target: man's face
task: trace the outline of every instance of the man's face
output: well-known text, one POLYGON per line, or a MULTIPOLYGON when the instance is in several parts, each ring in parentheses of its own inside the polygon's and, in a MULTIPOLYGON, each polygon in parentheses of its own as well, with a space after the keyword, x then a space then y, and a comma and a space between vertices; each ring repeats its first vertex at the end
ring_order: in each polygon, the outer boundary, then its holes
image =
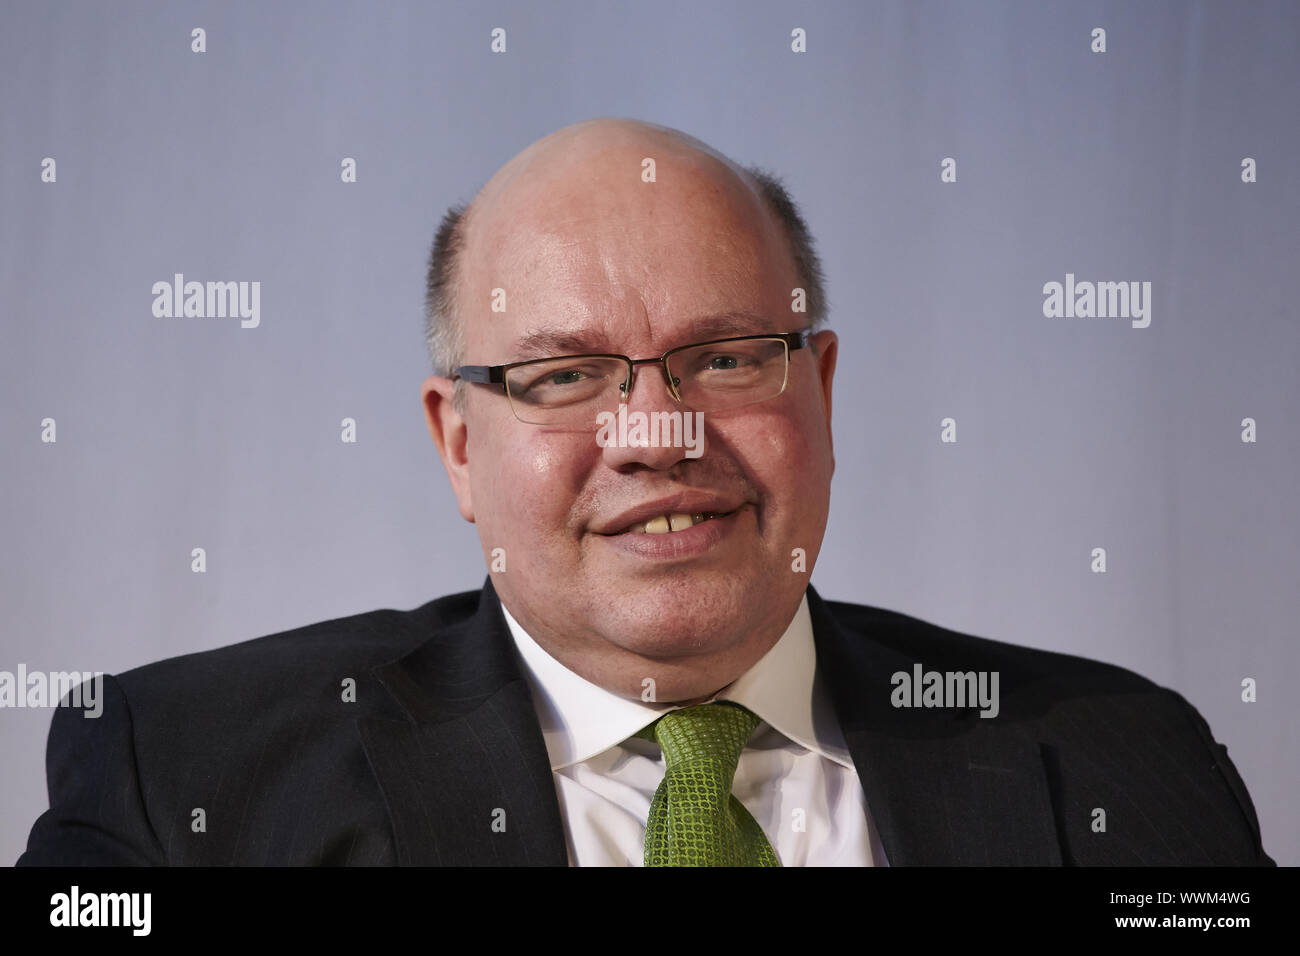
MULTIPOLYGON (((782 634, 805 591, 825 530, 833 465, 829 421, 836 338, 823 331, 812 348, 792 351, 787 388, 777 398, 728 412, 704 413, 703 455, 690 459, 682 447, 600 447, 593 428, 539 426, 518 421, 500 388, 467 384, 465 424, 450 408, 447 379, 426 382, 426 405, 463 514, 477 524, 486 561, 502 548, 506 569, 491 576, 502 602, 538 642, 573 671, 626 697, 640 697, 652 677, 658 701, 684 700, 710 694, 752 665, 782 634), (647 507, 656 514, 730 512, 684 531, 658 535, 623 531, 647 507)), ((673 347, 726 336, 800 329, 806 316, 791 311, 791 291, 800 284, 783 235, 756 195, 717 160, 672 141, 616 131, 521 156, 486 187, 474 214, 464 266, 461 306, 467 364, 499 364, 561 354, 605 351, 652 358, 673 347), (642 160, 656 158, 658 182, 641 181, 642 160), (505 290, 506 311, 491 311, 493 289, 505 290)), ((627 411, 687 411, 673 401, 657 365, 638 366, 627 411)))

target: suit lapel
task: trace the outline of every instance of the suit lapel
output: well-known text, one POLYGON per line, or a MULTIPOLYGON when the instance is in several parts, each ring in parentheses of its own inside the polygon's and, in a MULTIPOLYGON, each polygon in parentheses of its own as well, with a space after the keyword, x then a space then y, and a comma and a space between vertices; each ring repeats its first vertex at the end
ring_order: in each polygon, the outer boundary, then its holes
MULTIPOLYGON (((986 720, 969 711, 902 709, 891 706, 891 675, 900 670, 910 673, 916 659, 877 640, 845 632, 810 585, 808 592, 820 672, 824 676, 890 865, 1062 865, 1060 848, 1046 775, 1037 739, 1005 712, 986 720)), ((920 661, 929 668, 940 666, 940 661, 920 661)))
POLYGON ((368 718, 357 721, 362 743, 385 798, 396 842, 398 862, 404 865, 567 865, 567 853, 552 774, 528 687, 515 662, 513 643, 489 578, 474 616, 445 628, 406 657, 374 669, 375 676, 403 710, 407 720, 368 718))

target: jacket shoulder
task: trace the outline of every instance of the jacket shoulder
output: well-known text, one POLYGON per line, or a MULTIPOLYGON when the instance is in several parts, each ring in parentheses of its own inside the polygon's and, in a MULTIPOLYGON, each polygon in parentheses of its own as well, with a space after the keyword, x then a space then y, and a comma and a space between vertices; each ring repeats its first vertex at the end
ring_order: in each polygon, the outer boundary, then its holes
POLYGON ((1186 863, 1273 865, 1273 860, 1263 850, 1257 814, 1242 777, 1200 713, 1181 695, 1123 667, 1073 655, 1031 648, 958 632, 899 612, 850 603, 826 601, 825 605, 850 643, 883 645, 900 667, 920 665, 925 672, 987 672, 997 698, 996 719, 984 730, 1025 735, 1036 743, 1056 805, 1066 862, 1123 865, 1186 863), (1093 828, 1097 808, 1111 808, 1111 839, 1103 840, 1093 828))
POLYGON ((51 808, 35 823, 21 865, 231 864, 335 863, 382 864, 394 861, 388 814, 356 730, 360 719, 405 719, 371 672, 374 667, 402 656, 473 613, 481 599, 478 591, 449 595, 410 611, 378 610, 312 624, 217 649, 170 658, 103 678, 101 712, 86 720, 73 708, 59 708, 52 722, 46 759, 51 808))

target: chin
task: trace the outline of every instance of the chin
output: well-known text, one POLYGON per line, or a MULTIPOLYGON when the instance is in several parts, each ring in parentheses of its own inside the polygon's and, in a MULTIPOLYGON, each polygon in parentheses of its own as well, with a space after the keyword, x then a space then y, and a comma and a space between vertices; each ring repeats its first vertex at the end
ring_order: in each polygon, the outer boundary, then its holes
POLYGON ((629 650, 652 657, 711 652, 733 646, 741 642, 770 616, 768 605, 775 593, 759 579, 743 580, 735 575, 681 574, 654 581, 639 581, 625 585, 612 581, 600 589, 605 596, 602 629, 617 644, 629 650))
POLYGON ((624 649, 653 660, 670 660, 702 656, 728 650, 742 643, 746 635, 745 631, 722 630, 715 628, 699 628, 693 631, 648 629, 625 629, 615 624, 613 632, 617 637, 617 642, 624 649))

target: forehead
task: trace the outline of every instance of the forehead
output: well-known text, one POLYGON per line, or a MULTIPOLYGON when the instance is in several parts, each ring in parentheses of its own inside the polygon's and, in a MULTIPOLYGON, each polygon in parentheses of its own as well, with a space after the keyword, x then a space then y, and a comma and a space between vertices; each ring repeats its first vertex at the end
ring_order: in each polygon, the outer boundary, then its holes
POLYGON ((641 173, 645 147, 614 148, 545 170, 520 170, 476 212, 469 232, 462 317, 467 349, 481 361, 515 361, 547 354, 671 347, 683 341, 786 329, 793 270, 784 235, 760 194, 730 168, 711 156, 686 151, 658 153, 655 182, 644 182, 641 173))
MULTIPOLYGON (((556 355, 617 352, 625 343, 620 341, 610 323, 596 322, 576 324, 559 321, 553 324, 526 326, 510 339, 509 348, 512 358, 519 361, 556 355)), ((664 340, 667 346, 768 332, 778 331, 770 314, 740 310, 687 316, 685 321, 662 330, 664 336, 678 335, 681 341, 664 340)))

